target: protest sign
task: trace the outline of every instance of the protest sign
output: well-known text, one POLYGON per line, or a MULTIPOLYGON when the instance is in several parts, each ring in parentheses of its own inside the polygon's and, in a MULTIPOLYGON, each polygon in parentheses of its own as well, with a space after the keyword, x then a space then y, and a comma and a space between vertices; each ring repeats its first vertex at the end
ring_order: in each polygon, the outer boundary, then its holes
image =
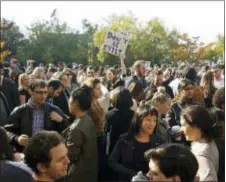
POLYGON ((103 51, 116 56, 121 56, 119 55, 125 54, 126 49, 128 45, 129 39, 129 34, 125 33, 111 31, 109 30, 106 35, 105 40, 103 46, 103 51))

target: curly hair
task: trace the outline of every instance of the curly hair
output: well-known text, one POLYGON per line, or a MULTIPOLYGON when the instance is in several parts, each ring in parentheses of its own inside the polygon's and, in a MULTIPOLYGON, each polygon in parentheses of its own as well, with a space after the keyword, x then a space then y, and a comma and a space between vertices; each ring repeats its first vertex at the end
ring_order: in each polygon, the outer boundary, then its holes
POLYGON ((224 87, 219 89, 218 89, 213 96, 213 98, 212 102, 214 106, 218 108, 222 108, 222 105, 226 104, 225 103, 225 88, 224 87))

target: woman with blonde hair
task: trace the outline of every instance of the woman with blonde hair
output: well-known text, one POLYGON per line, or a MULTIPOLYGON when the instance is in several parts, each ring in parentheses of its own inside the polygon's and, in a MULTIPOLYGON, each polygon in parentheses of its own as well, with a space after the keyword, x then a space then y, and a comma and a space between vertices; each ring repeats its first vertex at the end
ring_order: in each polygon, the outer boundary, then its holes
POLYGON ((104 127, 103 129, 104 112, 99 103, 98 100, 101 96, 101 83, 99 79, 95 78, 91 78, 86 80, 85 80, 83 84, 88 87, 92 89, 92 98, 91 107, 88 112, 88 113, 94 122, 96 126, 98 135, 99 134, 100 136, 103 132, 104 127))
POLYGON ((170 140, 170 136, 168 130, 169 127, 168 124, 165 119, 166 115, 170 109, 171 107, 171 99, 169 95, 164 91, 164 87, 162 88, 158 88, 158 92, 155 93, 151 101, 149 101, 149 104, 153 105, 157 110, 159 114, 158 118, 158 122, 156 127, 156 131, 165 141, 169 142, 170 140))
POLYGON ((104 141, 105 143, 104 136, 104 123, 103 125, 104 117, 104 111, 100 104, 98 100, 101 96, 102 95, 101 88, 101 82, 99 79, 95 78, 89 78, 83 82, 83 87, 87 87, 91 89, 91 98, 92 96, 91 106, 87 112, 93 121, 96 127, 97 133, 98 153, 98 163, 99 175, 99 179, 100 181, 104 174, 105 176, 106 174, 105 173, 106 165, 105 167, 106 162, 105 155, 105 146, 104 141))
POLYGON ((19 93, 20 105, 25 104, 28 100, 30 97, 28 90, 29 82, 29 77, 28 75, 24 73, 25 74, 20 74, 18 80, 18 84, 19 88, 18 89, 19 93))
POLYGON ((33 70, 32 74, 35 75, 36 79, 40 79, 45 80, 45 72, 43 68, 41 67, 37 67, 33 70))

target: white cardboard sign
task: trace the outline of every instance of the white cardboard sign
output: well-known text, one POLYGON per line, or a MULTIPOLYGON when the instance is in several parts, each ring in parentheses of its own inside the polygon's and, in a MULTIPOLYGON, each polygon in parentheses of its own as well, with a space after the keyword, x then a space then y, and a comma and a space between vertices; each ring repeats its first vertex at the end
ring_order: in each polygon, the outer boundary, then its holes
POLYGON ((103 46, 103 51, 116 56, 121 56, 119 55, 125 54, 126 49, 128 45, 130 35, 126 33, 116 32, 109 30, 106 34, 105 40, 103 46))

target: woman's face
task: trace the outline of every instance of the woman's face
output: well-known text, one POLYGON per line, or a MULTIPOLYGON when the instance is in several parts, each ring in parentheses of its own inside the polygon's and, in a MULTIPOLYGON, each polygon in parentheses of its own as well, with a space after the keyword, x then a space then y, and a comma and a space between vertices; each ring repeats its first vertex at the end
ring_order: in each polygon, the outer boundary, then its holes
POLYGON ((109 70, 107 72, 107 79, 111 81, 113 81, 115 78, 114 74, 109 70))
POLYGON ((35 80, 36 79, 35 76, 31 75, 29 77, 29 84, 33 83, 35 80))
POLYGON ((199 141, 201 138, 201 130, 198 128, 194 126, 190 126, 185 120, 184 118, 181 118, 181 128, 185 136, 187 141, 199 141))
POLYGON ((65 88, 69 88, 71 85, 70 78, 69 80, 68 76, 64 75, 62 78, 62 80, 61 80, 64 87, 65 88))
POLYGON ((171 100, 170 99, 167 101, 162 103, 158 103, 157 102, 156 107, 160 115, 161 116, 165 116, 168 112, 171 106, 171 100))
POLYGON ((181 90, 181 94, 182 98, 191 99, 193 98, 193 92, 194 86, 192 85, 188 85, 182 89, 181 90))
POLYGON ((99 83, 97 84, 96 85, 93 90, 93 97, 97 99, 101 97, 101 84, 99 83))
POLYGON ((152 134, 156 126, 157 120, 157 118, 158 117, 149 115, 145 117, 144 118, 141 125, 141 130, 142 132, 147 134, 150 135, 152 134))
POLYGON ((23 85, 26 87, 30 86, 29 85, 29 77, 28 76, 24 76, 23 81, 23 85))
POLYGON ((45 76, 46 77, 44 70, 41 74, 41 79, 44 80, 45 80, 45 76))
POLYGON ((69 79, 71 82, 72 78, 72 74, 70 72, 66 72, 65 74, 69 79))

